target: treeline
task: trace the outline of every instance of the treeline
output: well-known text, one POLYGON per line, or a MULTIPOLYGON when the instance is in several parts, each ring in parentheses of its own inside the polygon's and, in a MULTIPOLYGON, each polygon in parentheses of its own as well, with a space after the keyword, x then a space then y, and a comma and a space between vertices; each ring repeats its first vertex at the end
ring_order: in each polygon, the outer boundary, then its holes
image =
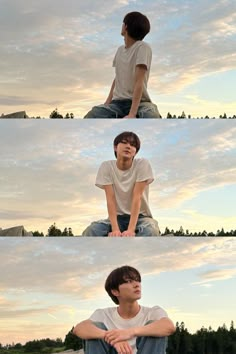
POLYGON ((218 119, 236 119, 236 115, 231 116, 233 117, 228 117, 226 113, 223 114, 218 117, 210 117, 207 115, 204 117, 193 117, 190 115, 186 115, 185 112, 181 112, 183 113, 179 116, 175 115, 176 114, 172 115, 169 111, 166 118, 169 119, 200 119, 218 119))
POLYGON ((47 354, 54 353, 62 351, 65 347, 63 342, 61 338, 54 340, 47 338, 46 339, 36 340, 30 341, 23 345, 20 343, 14 344, 14 343, 3 346, 2 346, 0 342, 0 354, 5 354, 9 353, 14 354, 31 353, 38 354, 47 354))
MULTIPOLYGON (((227 114, 225 113, 218 116, 220 117, 209 117, 208 115, 199 117, 192 117, 190 114, 186 115, 183 111, 181 115, 172 114, 169 112, 168 111, 166 118, 167 119, 236 119, 236 115, 231 116, 227 116, 227 114)), ((56 108, 50 113, 49 118, 52 119, 74 119, 74 113, 66 113, 66 114, 63 118, 63 115, 59 113, 58 109, 56 108)), ((39 119, 42 117, 38 116, 37 119, 39 119)), ((161 116, 161 118, 165 118, 163 117, 161 116)))
MULTIPOLYGON (((168 343, 167 354, 236 354, 236 330, 234 327, 234 322, 232 321, 229 329, 228 330, 225 324, 214 331, 211 327, 207 329, 203 327, 194 334, 191 334, 185 326, 184 322, 176 323, 176 332, 168 338, 168 343)), ((0 343, 0 354, 8 354, 6 353, 17 354, 29 353, 38 354, 49 354, 71 349, 76 350, 82 349, 83 345, 81 338, 76 337, 72 332, 74 328, 72 328, 65 337, 64 342, 59 338, 55 340, 46 339, 30 341, 23 345, 19 343, 3 346, 0 343)))
MULTIPOLYGON (((187 229, 185 231, 182 226, 181 226, 179 230, 169 229, 171 228, 166 227, 164 233, 161 233, 161 236, 171 235, 172 236, 182 236, 193 237, 206 236, 210 237, 217 236, 215 237, 222 236, 236 236, 236 230, 226 231, 223 228, 217 231, 216 233, 212 232, 208 232, 205 230, 198 232, 192 232, 187 229)), ((43 232, 38 231, 34 231, 32 232, 33 236, 38 237, 70 237, 75 236, 73 232, 71 227, 67 227, 62 230, 56 226, 56 222, 50 226, 46 235, 45 236, 43 232)))
POLYGON ((236 354, 236 329, 235 330, 233 321, 232 320, 229 331, 225 324, 221 327, 220 327, 215 331, 210 327, 207 329, 203 327, 194 334, 190 334, 185 326, 183 322, 179 325, 179 323, 176 324, 176 330, 175 334, 169 337, 168 344, 167 354, 236 354))
POLYGON ((217 232, 216 233, 212 232, 208 232, 205 230, 204 230, 200 232, 191 232, 190 230, 186 229, 186 231, 184 230, 182 226, 181 226, 179 230, 176 231, 167 227, 165 229, 164 233, 160 234, 163 236, 167 235, 180 236, 190 236, 194 237, 205 236, 236 236, 236 230, 226 231, 225 231, 223 227, 221 230, 217 230, 217 232))
POLYGON ((69 237, 74 236, 73 232, 71 227, 66 228, 65 227, 63 231, 55 225, 57 224, 55 223, 50 226, 46 235, 43 234, 45 233, 38 231, 34 231, 32 232, 33 236, 38 237, 45 237, 43 236, 50 237, 59 237, 57 236, 65 237, 69 237))

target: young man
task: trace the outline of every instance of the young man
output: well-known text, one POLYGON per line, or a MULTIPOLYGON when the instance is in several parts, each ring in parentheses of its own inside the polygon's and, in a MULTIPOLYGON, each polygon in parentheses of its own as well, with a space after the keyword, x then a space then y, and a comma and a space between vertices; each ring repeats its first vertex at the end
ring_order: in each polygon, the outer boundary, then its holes
POLYGON ((96 180, 96 186, 105 190, 107 203, 108 215, 108 219, 93 222, 82 234, 82 236, 100 236, 121 237, 144 236, 158 236, 160 233, 157 221, 153 219, 148 203, 149 184, 154 180, 151 167, 148 161, 144 158, 138 159, 134 158, 140 148, 140 141, 137 135, 132 132, 123 132, 114 139, 114 152, 117 159, 103 162, 99 169, 96 180))
POLYGON ((152 54, 151 47, 143 41, 144 37, 150 32, 150 24, 148 18, 139 12, 131 12, 126 15, 123 21, 121 34, 124 38, 125 45, 119 47, 115 56, 113 63, 116 73, 109 95, 106 101, 103 105, 93 107, 91 111, 84 118, 161 118, 156 105, 152 103, 147 90, 147 85, 151 66, 152 54))
POLYGON ((160 306, 149 307, 139 306, 138 301, 141 297, 141 278, 140 273, 136 269, 129 266, 123 266, 112 271, 108 277, 105 284, 105 288, 108 294, 117 306, 103 309, 99 309, 94 312, 89 319, 77 324, 73 331, 74 334, 85 340, 85 354, 137 354, 166 354, 167 338, 165 338, 175 332, 175 328, 172 322, 168 317, 166 312, 160 306))

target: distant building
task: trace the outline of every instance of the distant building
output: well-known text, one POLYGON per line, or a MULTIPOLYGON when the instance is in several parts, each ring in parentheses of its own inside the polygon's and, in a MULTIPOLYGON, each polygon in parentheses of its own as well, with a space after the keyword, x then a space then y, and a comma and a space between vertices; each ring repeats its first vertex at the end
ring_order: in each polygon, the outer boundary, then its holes
POLYGON ((19 236, 33 236, 32 232, 27 232, 24 227, 25 226, 17 226, 15 227, 8 228, 6 229, 1 229, 0 227, 0 237, 3 236, 10 236, 8 237, 14 236, 12 237, 19 236))
POLYGON ((29 118, 26 113, 25 111, 19 111, 21 112, 17 112, 4 115, 3 113, 0 117, 0 119, 17 119, 21 118, 25 119, 29 118))

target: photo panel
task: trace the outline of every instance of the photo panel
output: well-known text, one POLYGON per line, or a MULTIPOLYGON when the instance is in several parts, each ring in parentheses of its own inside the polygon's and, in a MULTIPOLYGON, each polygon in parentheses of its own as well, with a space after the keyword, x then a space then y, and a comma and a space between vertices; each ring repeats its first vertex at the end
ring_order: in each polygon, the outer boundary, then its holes
POLYGON ((233 120, 206 120, 202 121, 192 120, 171 121, 167 120, 137 120, 134 125, 132 120, 92 120, 85 120, 57 121, 27 120, 21 121, 1 120, 0 125, 0 158, 1 164, 0 205, 1 235, 66 236, 81 236, 83 232, 93 221, 105 219, 108 215, 106 197, 104 190, 95 186, 96 178, 99 168, 104 161, 116 161, 113 144, 115 137, 125 131, 136 133, 141 143, 140 149, 134 159, 147 159, 153 172, 154 181, 149 185, 149 205, 153 219, 158 222, 161 235, 188 236, 235 236, 235 199, 236 195, 235 172, 236 161, 235 146, 235 125, 233 120))
POLYGON ((7 347, 9 352, 14 349, 14 353, 31 352, 65 352, 70 349, 74 349, 81 354, 81 342, 71 334, 71 330, 78 323, 89 318, 98 309, 117 307, 104 289, 104 285, 108 276, 114 269, 128 265, 139 271, 141 275, 141 293, 137 300, 141 308, 158 306, 165 311, 176 327, 176 333, 169 336, 167 353, 202 353, 201 348, 205 347, 206 353, 219 353, 234 353, 235 345, 235 308, 234 304, 236 243, 235 238, 226 237, 210 238, 198 237, 200 238, 160 238, 112 239, 70 238, 32 239, 0 238, 0 266, 1 270, 0 287, 1 291, 0 304, 0 351, 4 352, 7 347))
POLYGON ((114 69, 112 65, 117 49, 124 44, 124 39, 121 35, 122 25, 125 15, 136 10, 147 16, 150 21, 151 29, 144 39, 152 48, 152 62, 148 86, 148 91, 152 100, 156 104, 163 118, 171 116, 211 117, 236 117, 235 88, 235 17, 235 2, 231 0, 204 1, 172 0, 150 0, 128 1, 115 0, 111 2, 107 0, 76 0, 46 0, 39 2, 35 0, 1 0, 0 5, 0 36, 1 40, 0 55, 0 114, 6 117, 19 118, 29 117, 33 118, 70 117, 83 118, 93 106, 104 103, 109 93, 114 77, 114 69))

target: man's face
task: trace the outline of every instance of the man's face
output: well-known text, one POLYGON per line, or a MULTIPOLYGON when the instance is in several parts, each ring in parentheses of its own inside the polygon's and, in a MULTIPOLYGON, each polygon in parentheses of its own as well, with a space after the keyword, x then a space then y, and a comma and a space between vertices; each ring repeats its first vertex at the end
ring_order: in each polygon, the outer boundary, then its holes
POLYGON ((140 284, 139 280, 127 279, 126 282, 120 285, 119 286, 118 290, 113 290, 115 291, 114 295, 118 297, 119 303, 123 300, 124 301, 133 302, 139 300, 141 297, 141 282, 140 284))
POLYGON ((130 139, 123 139, 118 145, 114 147, 114 151, 115 150, 117 154, 117 158, 132 159, 133 159, 136 154, 136 147, 134 141, 133 141, 130 139))
POLYGON ((127 27, 123 21, 121 32, 121 35, 124 36, 126 32, 127 28, 127 27))

